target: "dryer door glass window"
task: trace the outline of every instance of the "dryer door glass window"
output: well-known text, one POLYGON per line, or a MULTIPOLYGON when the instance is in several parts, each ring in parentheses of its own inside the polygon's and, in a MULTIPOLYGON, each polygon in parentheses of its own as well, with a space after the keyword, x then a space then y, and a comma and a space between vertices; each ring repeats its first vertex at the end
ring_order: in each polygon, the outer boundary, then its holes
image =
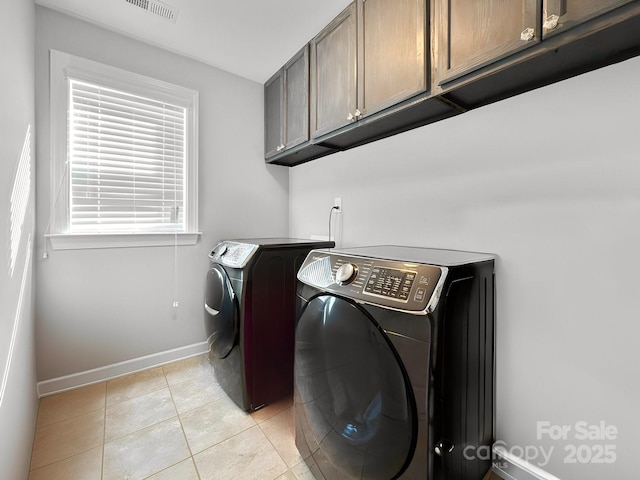
POLYGON ((301 314, 296 330, 295 365, 296 441, 300 450, 306 450, 314 455, 317 464, 327 478, 372 479, 390 480, 401 474, 414 453, 417 425, 414 400, 409 381, 396 352, 384 332, 364 309, 344 299, 330 295, 321 295, 311 300, 301 314))
POLYGON ((209 344, 211 352, 216 358, 223 358, 227 356, 235 345, 238 333, 238 316, 235 297, 232 286, 228 277, 222 266, 214 264, 207 274, 205 298, 205 321, 209 344))

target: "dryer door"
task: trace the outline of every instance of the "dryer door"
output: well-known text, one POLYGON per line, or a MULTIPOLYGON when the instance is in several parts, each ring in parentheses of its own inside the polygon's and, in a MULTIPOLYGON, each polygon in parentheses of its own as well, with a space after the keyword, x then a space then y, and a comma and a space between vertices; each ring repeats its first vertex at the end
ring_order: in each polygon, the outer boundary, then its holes
POLYGON ((236 298, 230 281, 223 267, 217 264, 213 264, 211 269, 207 272, 205 298, 205 321, 210 349, 213 355, 218 358, 223 358, 228 355, 236 343, 238 332, 238 312, 236 298))
POLYGON ((387 480, 397 478, 405 470, 414 453, 417 431, 417 419, 414 398, 407 375, 393 346, 384 332, 364 309, 348 300, 332 295, 321 295, 312 299, 302 311, 296 329, 295 364, 295 400, 296 444, 303 455, 312 454, 319 468, 327 478, 372 479, 387 480))

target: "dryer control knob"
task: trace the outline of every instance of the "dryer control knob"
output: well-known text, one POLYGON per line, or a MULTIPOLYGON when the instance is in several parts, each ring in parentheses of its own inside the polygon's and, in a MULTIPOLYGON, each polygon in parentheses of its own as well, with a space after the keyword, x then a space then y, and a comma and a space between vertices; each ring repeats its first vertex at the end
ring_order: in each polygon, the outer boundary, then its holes
POLYGON ((350 263, 346 263, 341 265, 338 269, 336 273, 336 281, 341 285, 346 285, 352 282, 356 278, 358 270, 356 265, 350 263))

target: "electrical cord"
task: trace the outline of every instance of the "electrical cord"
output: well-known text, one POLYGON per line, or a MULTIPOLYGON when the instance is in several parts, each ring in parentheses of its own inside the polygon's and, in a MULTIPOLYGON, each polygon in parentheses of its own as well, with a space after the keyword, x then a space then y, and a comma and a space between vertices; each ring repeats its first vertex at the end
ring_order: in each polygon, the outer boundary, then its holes
POLYGON ((333 206, 330 211, 329 216, 329 220, 328 231, 329 235, 328 236, 328 240, 331 241, 331 225, 333 212, 334 210, 338 210, 339 212, 339 207, 337 206, 333 206))

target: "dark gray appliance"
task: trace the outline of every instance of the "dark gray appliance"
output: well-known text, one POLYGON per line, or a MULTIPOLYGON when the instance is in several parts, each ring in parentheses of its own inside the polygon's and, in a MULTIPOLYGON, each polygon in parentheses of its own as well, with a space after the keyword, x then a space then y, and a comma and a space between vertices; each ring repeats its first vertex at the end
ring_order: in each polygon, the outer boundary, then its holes
POLYGON ((490 450, 494 437, 494 258, 492 254, 392 246, 375 246, 358 248, 311 251, 298 273, 298 318, 296 328, 294 382, 295 438, 297 448, 320 479, 363 479, 480 480, 490 467, 486 452, 490 450))
POLYGON ((246 411, 252 411, 292 393, 293 375, 293 355, 296 294, 296 273, 310 250, 314 248, 330 248, 334 246, 333 242, 286 238, 256 238, 250 239, 221 241, 209 254, 210 266, 206 279, 205 296, 205 323, 209 346, 209 357, 219 383, 233 401, 246 411))

